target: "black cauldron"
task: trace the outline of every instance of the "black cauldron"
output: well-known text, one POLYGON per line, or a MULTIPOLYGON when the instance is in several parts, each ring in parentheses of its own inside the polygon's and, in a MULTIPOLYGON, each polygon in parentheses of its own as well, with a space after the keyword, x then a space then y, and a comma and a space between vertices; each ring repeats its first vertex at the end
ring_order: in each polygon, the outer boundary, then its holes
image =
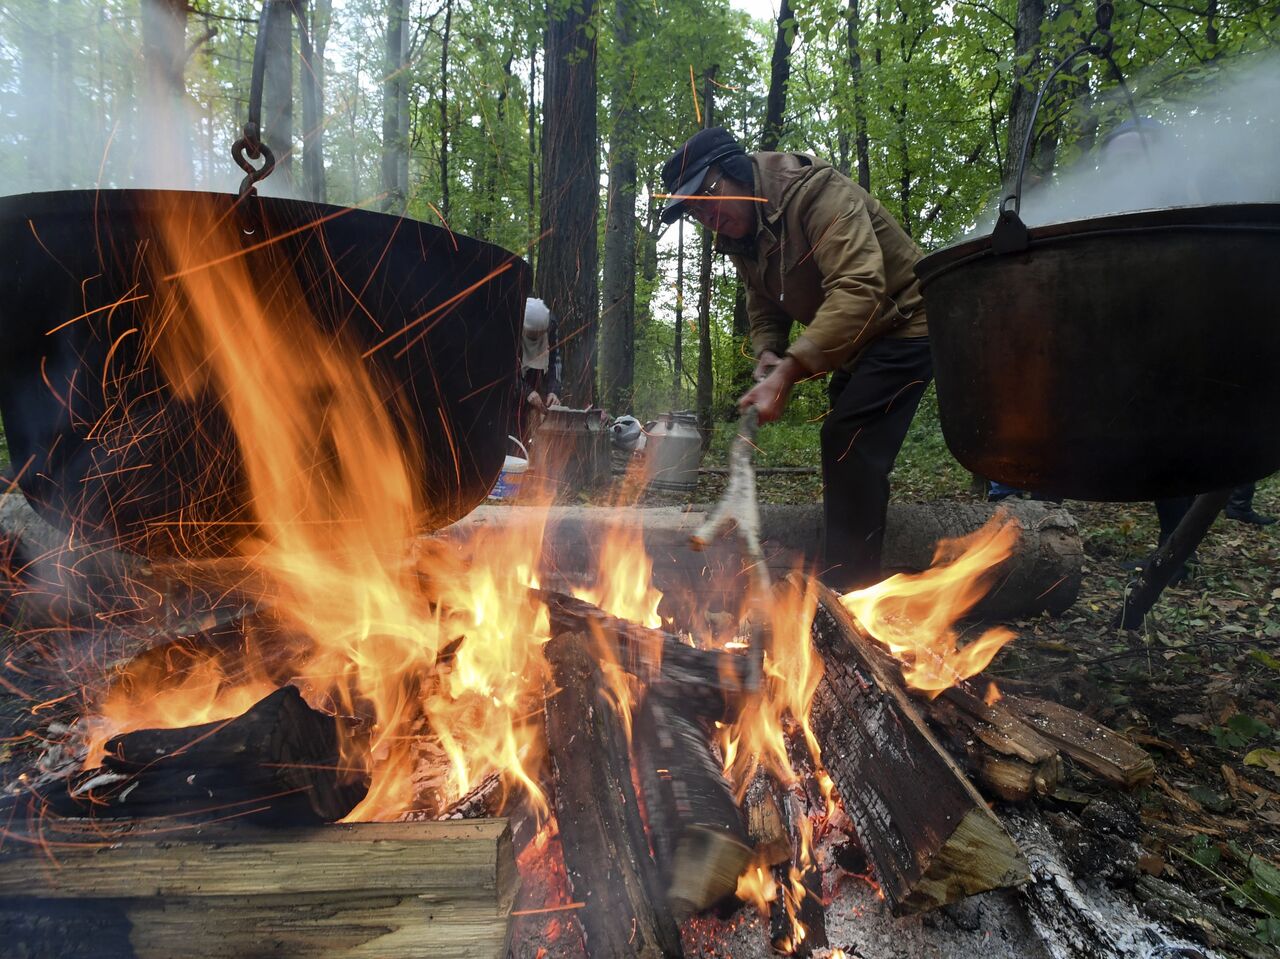
POLYGON ((1047 494, 1088 500, 1125 501, 1205 492, 1264 477, 1280 467, 1280 204, 1244 204, 1147 211, 1032 228, 1022 251, 995 252, 991 236, 970 240, 925 257, 917 266, 929 317, 941 424, 947 444, 960 463, 982 476, 1047 494))
POLYGON ((211 217, 234 222, 250 276, 264 299, 298 290, 324 333, 344 339, 362 353, 389 339, 394 341, 365 360, 394 420, 421 453, 425 524, 439 526, 466 513, 485 497, 502 467, 523 303, 531 281, 528 264, 505 250, 423 223, 383 214, 285 199, 165 191, 123 190, 42 193, 0 198, 0 405, 16 480, 33 505, 51 522, 155 554, 217 552, 241 533, 248 513, 241 456, 225 416, 213 398, 178 400, 156 368, 142 336, 134 335, 170 282, 156 265, 157 216, 164 210, 206 225, 211 217))

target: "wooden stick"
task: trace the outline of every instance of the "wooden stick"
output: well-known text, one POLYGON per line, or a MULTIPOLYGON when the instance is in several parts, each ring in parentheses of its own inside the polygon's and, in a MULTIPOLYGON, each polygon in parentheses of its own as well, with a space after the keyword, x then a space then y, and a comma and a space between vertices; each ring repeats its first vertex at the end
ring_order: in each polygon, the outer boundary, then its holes
POLYGON ((555 790, 555 805, 567 873, 574 899, 585 904, 578 913, 588 955, 594 959, 661 959, 682 955, 678 928, 666 906, 658 870, 651 857, 632 781, 629 751, 624 725, 604 687, 604 680, 590 635, 572 633, 559 635, 544 647, 556 687, 548 692, 546 716, 555 790))

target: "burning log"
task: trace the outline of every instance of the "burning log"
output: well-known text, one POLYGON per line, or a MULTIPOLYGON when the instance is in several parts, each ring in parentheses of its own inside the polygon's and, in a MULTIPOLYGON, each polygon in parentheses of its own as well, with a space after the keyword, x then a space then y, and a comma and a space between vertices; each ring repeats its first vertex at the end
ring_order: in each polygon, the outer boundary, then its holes
POLYGON ((999 702, 988 704, 965 682, 921 704, 929 719, 964 756, 970 770, 991 795, 1007 801, 1024 801, 1035 795, 1048 795, 1055 789, 1062 776, 1062 763, 1057 748, 999 702))
POLYGON ((621 668, 640 679, 648 689, 682 696, 699 716, 715 719, 731 719, 737 712, 743 698, 754 689, 749 677, 749 660, 744 656, 726 652, 699 649, 688 645, 672 634, 642 626, 611 616, 589 603, 561 593, 544 590, 537 594, 548 606, 553 634, 568 632, 589 632, 599 641, 606 644, 613 658, 621 668))
POLYGON ((775 881, 780 891, 770 909, 770 940, 775 949, 788 955, 809 956, 815 948, 822 948, 828 945, 821 873, 814 855, 811 837, 805 834, 809 827, 806 802, 798 787, 785 788, 774 785, 774 796, 788 843, 786 860, 773 866, 775 881))
POLYGON ((0 927, 6 930, 0 953, 10 955, 147 959, 223 959, 271 954, 307 959, 340 955, 403 959, 423 956, 504 959, 510 946, 510 914, 518 883, 510 833, 505 819, 441 823, 367 823, 269 831, 225 824, 153 831, 96 824, 90 831, 45 829, 28 838, 10 832, 0 850, 0 927))
POLYGON ((243 816, 258 823, 301 825, 335 821, 348 814, 363 798, 367 788, 362 771, 345 769, 340 758, 338 719, 310 708, 294 686, 283 686, 234 719, 177 729, 145 729, 124 734, 108 741, 102 767, 80 775, 68 790, 64 785, 43 797, 52 811, 68 816, 105 819, 177 816, 211 819, 243 816))
POLYGON ((679 931, 664 901, 658 870, 650 854, 634 788, 625 726, 607 692, 592 637, 580 632, 557 635, 544 649, 555 684, 546 701, 547 734, 553 769, 555 804, 567 874, 573 895, 584 904, 579 914, 588 954, 596 959, 681 957, 679 931))
POLYGON ((733 893, 751 854, 742 817, 710 747, 707 732, 682 702, 651 691, 638 711, 633 729, 639 780, 643 792, 649 830, 667 890, 667 899, 677 923, 733 893))
POLYGON ((832 591, 819 587, 819 602, 811 634, 825 664, 825 674, 816 694, 811 720, 828 769, 890 905, 897 914, 925 911, 982 891, 1019 884, 1028 878, 1027 864, 984 801, 933 737, 914 702, 902 688, 898 667, 863 633, 832 591))
POLYGON ((1049 701, 1019 696, 1008 696, 1005 701, 1010 709, 1045 738, 1055 744, 1075 762, 1113 784, 1127 789, 1149 782, 1155 774, 1154 761, 1145 751, 1083 714, 1049 701))

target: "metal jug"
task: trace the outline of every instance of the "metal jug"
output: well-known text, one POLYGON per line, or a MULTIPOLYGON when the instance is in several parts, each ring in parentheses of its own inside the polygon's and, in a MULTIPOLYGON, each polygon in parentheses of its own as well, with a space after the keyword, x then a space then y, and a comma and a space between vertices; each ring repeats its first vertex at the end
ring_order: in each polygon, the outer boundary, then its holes
POLYGON ((689 410, 662 414, 654 421, 646 425, 645 472, 648 484, 653 488, 681 492, 692 492, 697 484, 699 466, 703 456, 702 437, 695 414, 689 410))

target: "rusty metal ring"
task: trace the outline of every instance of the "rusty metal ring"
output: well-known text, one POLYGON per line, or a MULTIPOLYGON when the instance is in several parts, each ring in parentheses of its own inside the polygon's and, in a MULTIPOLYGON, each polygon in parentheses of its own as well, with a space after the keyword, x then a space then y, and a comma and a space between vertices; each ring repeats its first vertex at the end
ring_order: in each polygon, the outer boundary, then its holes
POLYGON ((261 167, 254 167, 247 156, 252 155, 250 146, 243 137, 235 143, 232 148, 233 157, 237 163, 246 173, 240 187, 240 196, 245 197, 255 192, 256 183, 270 175, 274 168, 276 160, 273 153, 265 143, 257 145, 263 159, 261 167))

